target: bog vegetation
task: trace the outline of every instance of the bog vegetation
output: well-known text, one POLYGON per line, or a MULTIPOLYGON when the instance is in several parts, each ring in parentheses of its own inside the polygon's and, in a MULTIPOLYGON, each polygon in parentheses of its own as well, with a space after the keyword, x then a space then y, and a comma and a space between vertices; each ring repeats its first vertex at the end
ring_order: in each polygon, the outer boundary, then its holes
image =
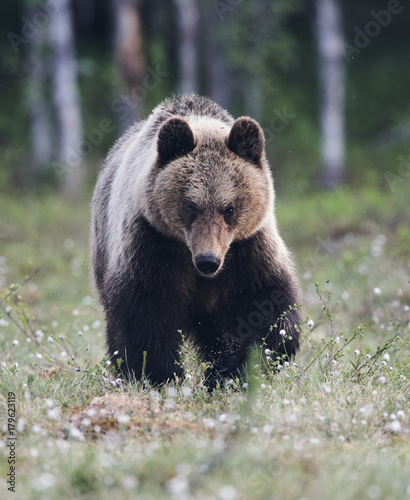
POLYGON ((311 499, 404 499, 410 497, 409 467, 410 397, 410 314, 408 209, 405 191, 393 197, 369 190, 353 193, 344 190, 293 202, 279 202, 278 217, 287 242, 295 250, 304 290, 302 348, 296 358, 279 369, 270 359, 269 350, 256 350, 249 364, 247 381, 233 380, 210 395, 203 385, 204 366, 199 363, 189 341, 183 345, 187 379, 158 389, 146 383, 126 383, 116 378, 110 360, 105 356, 103 318, 90 285, 87 246, 88 204, 56 204, 54 195, 16 201, 10 196, 1 198, 1 233, 7 236, 0 259, 1 298, 0 303, 0 408, 3 430, 0 446, 0 487, 7 493, 10 451, 6 416, 10 392, 15 395, 16 418, 17 498, 136 498, 260 499, 264 498, 311 499), (302 212, 313 214, 301 220, 302 212))

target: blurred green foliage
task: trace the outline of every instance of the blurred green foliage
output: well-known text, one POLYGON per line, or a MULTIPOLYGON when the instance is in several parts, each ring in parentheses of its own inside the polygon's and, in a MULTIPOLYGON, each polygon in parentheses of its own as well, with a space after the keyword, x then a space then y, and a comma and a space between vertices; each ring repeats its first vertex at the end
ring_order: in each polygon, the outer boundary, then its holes
MULTIPOLYGON (((314 31, 314 7, 300 0, 270 2, 258 0, 248 0, 227 11, 221 20, 212 3, 199 5, 214 24, 210 33, 220 47, 232 77, 230 82, 231 103, 230 110, 233 115, 250 114, 261 121, 267 139, 267 150, 279 193, 289 198, 316 191, 319 187, 319 153, 317 64, 314 31)), ((353 187, 373 186, 383 190, 389 189, 384 173, 397 169, 399 155, 409 155, 407 140, 410 135, 410 103, 407 97, 410 79, 406 64, 410 46, 408 28, 410 9, 404 4, 402 12, 392 17, 391 22, 346 64, 346 129, 347 141, 346 182, 353 187)), ((114 63, 112 8, 110 0, 103 0, 88 21, 83 18, 79 2, 74 2, 76 44, 85 136, 97 128, 102 119, 110 119, 116 126, 112 133, 106 134, 87 159, 89 174, 89 188, 94 182, 98 162, 121 133, 123 125, 112 104, 125 90, 114 63)), ((9 33, 21 34, 25 13, 23 0, 1 3, 0 10, 0 78, 2 83, 0 97, 0 191, 10 190, 10 186, 33 188, 28 173, 30 146, 26 99, 28 86, 26 61, 27 45, 21 45, 18 54, 14 51, 7 37, 9 33)), ((177 23, 172 4, 154 0, 143 5, 144 24, 143 29, 146 66, 153 68, 158 67, 169 74, 157 87, 149 91, 144 102, 144 113, 148 114, 155 105, 178 89, 179 71, 177 61, 177 23)), ((343 3, 346 43, 353 44, 356 30, 364 28, 373 18, 371 12, 386 9, 386 2, 365 0, 358 3, 350 0, 343 3)), ((199 51, 200 92, 207 94, 209 90, 204 69, 204 53, 199 51)), ((49 183, 54 188, 59 183, 50 167, 49 183)), ((198 37, 205 36, 202 29, 198 37)))

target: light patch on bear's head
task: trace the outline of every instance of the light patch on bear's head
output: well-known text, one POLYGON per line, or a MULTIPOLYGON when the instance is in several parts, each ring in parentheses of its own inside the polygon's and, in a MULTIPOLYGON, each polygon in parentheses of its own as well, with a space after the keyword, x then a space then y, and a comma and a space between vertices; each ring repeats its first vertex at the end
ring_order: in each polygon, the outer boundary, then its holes
POLYGON ((200 144, 204 139, 227 140, 231 127, 227 123, 217 119, 210 117, 205 117, 193 115, 187 118, 187 120, 195 138, 197 139, 200 144))
MULTIPOLYGON (((185 242, 191 252, 194 265, 202 274, 213 277, 222 269, 226 253, 233 241, 245 239, 249 237, 261 228, 269 218, 273 219, 273 184, 264 152, 263 133, 257 123, 248 118, 238 119, 231 128, 217 119, 200 119, 170 123, 172 127, 168 126, 169 134, 178 129, 179 137, 174 139, 183 145, 184 154, 164 164, 158 162, 153 195, 159 214, 160 219, 155 222, 158 229, 168 235, 185 242), (190 152, 184 152, 192 148, 190 152)), ((163 137, 164 141, 169 141, 170 137, 163 137)), ((165 151, 161 156, 168 157, 165 151)), ((173 151, 172 158, 177 154, 173 151)))

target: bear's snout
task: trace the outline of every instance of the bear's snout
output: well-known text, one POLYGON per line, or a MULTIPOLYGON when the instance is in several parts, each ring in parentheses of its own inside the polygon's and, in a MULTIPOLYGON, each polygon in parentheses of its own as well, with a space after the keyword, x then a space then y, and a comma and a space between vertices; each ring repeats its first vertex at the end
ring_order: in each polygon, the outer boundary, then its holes
POLYGON ((211 275, 215 273, 218 269, 220 265, 221 261, 216 255, 212 254, 200 254, 195 257, 195 265, 198 270, 203 274, 207 275, 211 275))

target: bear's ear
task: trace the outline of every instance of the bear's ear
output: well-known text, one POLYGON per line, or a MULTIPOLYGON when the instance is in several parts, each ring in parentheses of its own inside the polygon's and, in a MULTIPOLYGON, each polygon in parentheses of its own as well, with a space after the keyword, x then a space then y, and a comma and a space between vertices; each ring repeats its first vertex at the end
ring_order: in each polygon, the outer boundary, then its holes
POLYGON ((181 118, 173 117, 164 122, 159 131, 157 143, 157 149, 159 156, 159 161, 160 165, 164 165, 182 156, 186 155, 194 149, 195 143, 193 133, 187 121, 181 118))
POLYGON ((263 131, 256 121, 248 117, 240 117, 234 122, 229 135, 227 143, 227 147, 238 156, 253 163, 260 167, 265 144, 263 131))

